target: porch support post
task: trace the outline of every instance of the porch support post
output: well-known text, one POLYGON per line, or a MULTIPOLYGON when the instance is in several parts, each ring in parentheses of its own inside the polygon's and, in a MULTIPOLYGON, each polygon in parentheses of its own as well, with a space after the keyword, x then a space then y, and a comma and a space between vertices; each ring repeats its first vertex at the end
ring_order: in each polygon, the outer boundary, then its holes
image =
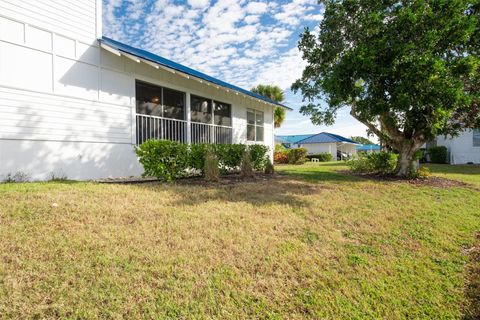
POLYGON ((186 136, 187 134, 186 139, 187 144, 191 144, 192 143, 191 136, 191 97, 189 92, 187 92, 186 95, 186 111, 185 109, 186 115, 186 136))

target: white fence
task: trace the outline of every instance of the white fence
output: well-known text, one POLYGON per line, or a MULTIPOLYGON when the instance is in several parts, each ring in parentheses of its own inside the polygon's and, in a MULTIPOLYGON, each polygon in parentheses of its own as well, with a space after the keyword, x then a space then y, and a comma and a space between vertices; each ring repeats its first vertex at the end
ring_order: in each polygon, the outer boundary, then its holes
POLYGON ((188 136, 189 133, 187 129, 189 124, 187 121, 148 115, 136 114, 136 144, 139 145, 149 139, 158 139, 176 141, 184 143, 203 143, 226 144, 232 143, 232 127, 192 122, 190 124, 190 140, 188 136))

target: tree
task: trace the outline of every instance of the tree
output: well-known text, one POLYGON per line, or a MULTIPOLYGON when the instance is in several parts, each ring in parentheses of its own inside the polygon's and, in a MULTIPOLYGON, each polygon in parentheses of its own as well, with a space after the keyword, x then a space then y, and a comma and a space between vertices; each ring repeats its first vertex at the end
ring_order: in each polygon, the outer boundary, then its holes
POLYGON ((369 144, 375 144, 372 141, 364 137, 360 136, 351 136, 350 139, 358 143, 366 145, 369 144))
MULTIPOLYGON (((284 101, 284 92, 278 86, 270 85, 264 85, 260 84, 250 90, 253 92, 259 94, 272 100, 280 103, 284 101)), ((281 126, 285 119, 286 115, 285 109, 281 107, 276 107, 274 111, 274 127, 277 128, 281 126)))
POLYGON ((333 124, 340 108, 349 108, 351 115, 362 123, 382 141, 399 153, 396 175, 406 176, 411 173, 415 153, 423 144, 439 135, 457 136, 463 129, 480 125, 479 90, 479 0, 420 1, 376 0, 321 0, 325 7, 324 19, 320 22, 318 36, 306 28, 299 42, 299 48, 307 64, 301 77, 291 86, 294 92, 300 91, 307 103, 300 108, 301 113, 310 116, 314 124, 333 124), (319 103, 323 98, 328 104, 319 103))

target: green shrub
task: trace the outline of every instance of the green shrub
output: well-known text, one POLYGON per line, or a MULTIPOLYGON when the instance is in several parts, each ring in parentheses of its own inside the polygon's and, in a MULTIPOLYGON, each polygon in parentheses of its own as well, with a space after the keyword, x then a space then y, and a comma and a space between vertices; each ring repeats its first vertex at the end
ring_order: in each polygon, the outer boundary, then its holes
POLYGON ((144 176, 153 176, 166 181, 171 181, 177 178, 184 176, 189 165, 189 150, 188 145, 173 141, 163 140, 147 140, 138 147, 136 149, 136 153, 144 169, 144 176))
POLYGON ((288 163, 291 164, 304 164, 307 160, 306 156, 308 151, 304 148, 297 148, 289 150, 288 155, 288 163))
POLYGON ((326 153, 321 153, 317 154, 307 155, 306 158, 310 160, 313 159, 317 159, 321 162, 328 162, 333 160, 333 157, 331 153, 330 153, 324 152, 326 153))
POLYGON ((446 147, 444 146, 438 146, 436 147, 432 147, 428 149, 428 153, 430 157, 430 161, 433 163, 440 163, 442 164, 447 163, 447 159, 448 151, 446 147))
POLYGON ((212 145, 215 151, 215 153, 219 161, 220 166, 223 173, 226 173, 230 171, 237 170, 240 168, 242 156, 245 150, 246 146, 242 144, 220 144, 218 145, 212 145))
POLYGON ((347 161, 347 164, 353 172, 360 173, 390 174, 394 172, 396 168, 398 157, 398 155, 392 153, 386 152, 380 152, 376 153, 372 153, 353 158, 347 161))
POLYGON ((264 171, 262 170, 264 170, 267 163, 269 161, 268 156, 268 147, 263 145, 257 144, 253 144, 255 145, 250 145, 248 148, 250 155, 252 166, 254 170, 264 171))
POLYGON ((206 144, 192 144, 190 147, 189 151, 188 164, 189 168, 191 168, 200 171, 202 175, 204 173, 205 163, 205 159, 207 147, 210 145, 206 144))
POLYGON ((219 171, 219 162, 217 157, 213 149, 213 148, 210 147, 206 148, 206 149, 204 165, 204 172, 205 180, 214 182, 215 181, 219 181, 220 172, 219 171))
POLYGON ((214 154, 217 161, 217 166, 222 174, 234 171, 240 170, 243 156, 247 150, 250 157, 250 162, 253 169, 263 171, 269 161, 268 152, 268 147, 261 145, 252 145, 247 148, 245 144, 194 144, 190 146, 181 143, 164 140, 148 140, 141 145, 136 150, 140 162, 143 166, 145 171, 144 175, 153 176, 169 181, 173 180, 186 175, 186 169, 193 169, 204 175, 206 166, 205 164, 207 152, 214 154))

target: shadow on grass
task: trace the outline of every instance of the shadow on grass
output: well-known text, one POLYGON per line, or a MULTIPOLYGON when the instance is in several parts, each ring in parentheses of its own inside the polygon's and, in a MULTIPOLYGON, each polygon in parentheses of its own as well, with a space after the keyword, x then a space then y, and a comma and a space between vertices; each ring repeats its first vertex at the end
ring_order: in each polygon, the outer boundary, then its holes
POLYGON ((309 184, 299 180, 289 179, 286 177, 277 175, 274 179, 259 179, 252 181, 238 182, 233 184, 207 183, 203 185, 195 184, 169 184, 160 182, 131 185, 131 187, 142 190, 138 192, 155 192, 162 189, 169 188, 178 195, 176 199, 172 200, 171 206, 182 205, 194 206, 210 201, 247 203, 260 206, 278 204, 299 207, 305 207, 310 205, 309 201, 301 197, 321 192, 320 186, 309 184))
POLYGON ((480 165, 461 165, 439 164, 424 164, 424 166, 428 167, 432 173, 453 174, 478 175, 480 175, 480 165))

